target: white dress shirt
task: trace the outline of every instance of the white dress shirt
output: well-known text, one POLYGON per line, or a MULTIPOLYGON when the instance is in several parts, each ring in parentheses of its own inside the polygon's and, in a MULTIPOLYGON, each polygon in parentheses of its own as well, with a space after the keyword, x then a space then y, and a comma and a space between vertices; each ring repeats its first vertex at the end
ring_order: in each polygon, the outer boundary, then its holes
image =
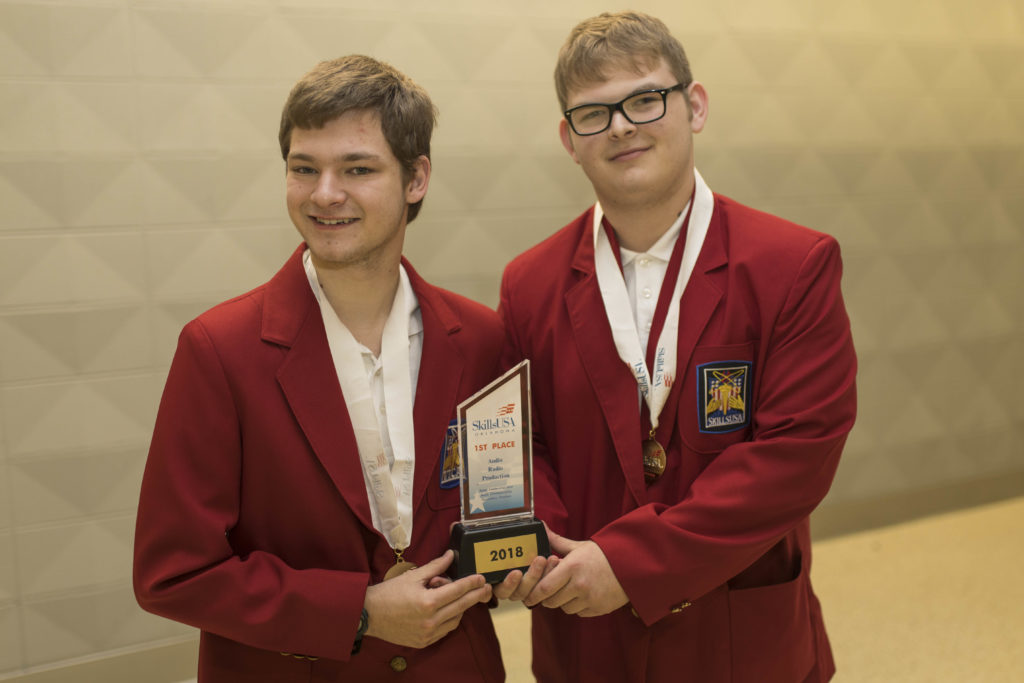
POLYGON ((676 225, 663 235, 646 252, 635 252, 620 246, 620 255, 626 288, 642 348, 646 353, 654 316, 659 297, 673 249, 681 231, 682 225, 676 225))

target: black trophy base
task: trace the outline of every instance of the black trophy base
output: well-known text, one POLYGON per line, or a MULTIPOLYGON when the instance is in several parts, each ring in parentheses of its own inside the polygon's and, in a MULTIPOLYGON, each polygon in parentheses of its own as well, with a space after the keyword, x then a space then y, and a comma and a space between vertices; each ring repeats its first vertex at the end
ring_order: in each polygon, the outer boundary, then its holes
POLYGON ((458 522, 452 529, 450 548, 456 553, 448 572, 449 576, 455 579, 481 573, 489 584, 499 584, 512 570, 519 569, 525 572, 533 558, 539 555, 546 557, 550 554, 548 539, 543 523, 535 519, 530 519, 490 525, 467 527, 458 522))

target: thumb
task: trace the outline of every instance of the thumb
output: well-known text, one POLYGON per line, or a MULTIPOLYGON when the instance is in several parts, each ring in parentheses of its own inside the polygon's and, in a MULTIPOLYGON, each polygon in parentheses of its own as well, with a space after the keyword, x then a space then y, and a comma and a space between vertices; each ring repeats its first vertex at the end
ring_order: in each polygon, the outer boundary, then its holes
POLYGON ((548 528, 548 536, 552 552, 558 555, 565 556, 576 547, 582 543, 564 537, 560 535, 548 528))
POLYGON ((454 553, 450 548, 443 554, 418 568, 414 571, 420 575, 421 580, 425 582, 430 579, 444 574, 453 561, 454 553))

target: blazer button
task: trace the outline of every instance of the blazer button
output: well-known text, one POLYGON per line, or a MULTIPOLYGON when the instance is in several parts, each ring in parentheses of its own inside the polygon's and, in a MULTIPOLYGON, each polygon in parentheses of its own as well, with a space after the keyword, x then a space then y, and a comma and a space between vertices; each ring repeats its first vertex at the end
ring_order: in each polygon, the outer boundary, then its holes
POLYGON ((405 658, 401 656, 396 656, 390 660, 389 664, 392 670, 396 672, 402 672, 406 670, 408 666, 407 662, 405 658))

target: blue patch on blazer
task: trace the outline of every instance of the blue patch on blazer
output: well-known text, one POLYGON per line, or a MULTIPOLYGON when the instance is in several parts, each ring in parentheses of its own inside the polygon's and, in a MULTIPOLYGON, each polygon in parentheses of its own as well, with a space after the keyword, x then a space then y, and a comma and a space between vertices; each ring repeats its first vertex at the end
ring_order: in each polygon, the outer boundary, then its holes
POLYGON ((717 361, 697 366, 699 429, 705 433, 725 433, 742 429, 749 424, 751 415, 750 404, 752 377, 752 363, 748 361, 717 361))
POLYGON ((441 460, 440 479, 439 484, 442 489, 451 489, 458 486, 461 473, 458 431, 458 419, 453 419, 449 423, 443 448, 441 454, 441 460))

